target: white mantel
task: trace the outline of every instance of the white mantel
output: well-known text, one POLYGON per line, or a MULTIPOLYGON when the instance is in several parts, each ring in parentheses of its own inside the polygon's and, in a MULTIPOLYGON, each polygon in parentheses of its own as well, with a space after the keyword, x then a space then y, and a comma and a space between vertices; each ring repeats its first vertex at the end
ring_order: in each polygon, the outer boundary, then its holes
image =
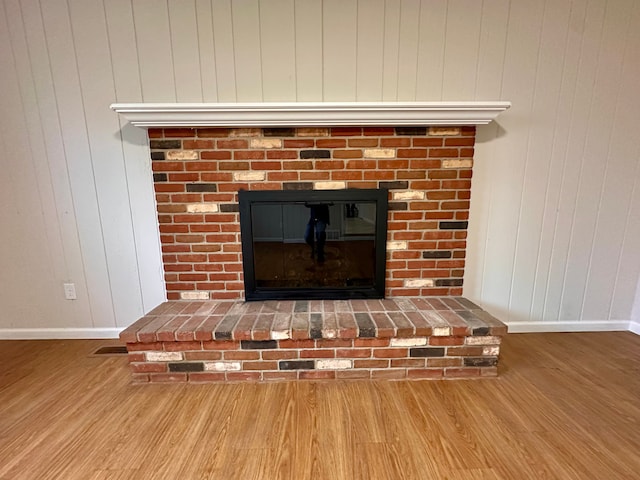
POLYGON ((121 114, 133 125, 143 127, 278 127, 333 126, 413 126, 436 125, 478 125, 487 124, 493 120, 502 112, 510 107, 512 103, 505 101, 473 101, 469 102, 338 102, 272 103, 118 103, 110 105, 111 109, 121 114))

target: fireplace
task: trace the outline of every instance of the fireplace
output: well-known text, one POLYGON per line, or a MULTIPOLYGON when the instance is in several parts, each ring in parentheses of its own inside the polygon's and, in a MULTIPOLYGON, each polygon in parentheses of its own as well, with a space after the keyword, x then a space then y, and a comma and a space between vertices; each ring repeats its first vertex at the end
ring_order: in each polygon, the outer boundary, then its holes
POLYGON ((246 300, 291 299, 359 299, 384 297, 387 226, 387 191, 378 189, 346 189, 317 191, 239 191, 242 251, 246 300))
POLYGON ((115 105, 134 125, 147 126, 168 300, 123 331, 120 337, 127 345, 134 382, 197 382, 323 379, 371 379, 475 378, 496 376, 501 338, 507 331, 501 322, 461 296, 466 253, 466 243, 476 124, 487 123, 509 105, 505 102, 452 104, 185 104, 115 105))
MULTIPOLYGON (((282 192, 284 202, 289 196, 299 203, 290 214, 300 216, 292 243, 299 242, 308 220, 304 201, 332 203, 331 222, 326 231, 328 244, 346 233, 335 227, 351 218, 345 209, 355 207, 358 211, 353 223, 372 218, 370 201, 376 203, 376 217, 387 211, 386 218, 375 225, 387 227, 386 239, 377 238, 375 255, 380 255, 382 243, 386 251, 386 262, 376 261, 376 276, 384 266, 384 295, 379 277, 369 284, 371 296, 459 296, 462 292, 475 134, 475 127, 430 127, 224 128, 149 128, 149 135, 167 294, 170 300, 245 299, 245 254, 252 254, 251 249, 242 249, 239 198, 262 198, 263 192, 282 192), (360 196, 373 189, 387 198, 388 207, 378 198, 368 200, 360 196)), ((263 241, 271 235, 261 223, 263 241)), ((254 282, 250 296, 261 290, 254 282)), ((279 208, 263 206, 267 211, 279 208)), ((307 267, 319 268, 317 262, 307 267)))

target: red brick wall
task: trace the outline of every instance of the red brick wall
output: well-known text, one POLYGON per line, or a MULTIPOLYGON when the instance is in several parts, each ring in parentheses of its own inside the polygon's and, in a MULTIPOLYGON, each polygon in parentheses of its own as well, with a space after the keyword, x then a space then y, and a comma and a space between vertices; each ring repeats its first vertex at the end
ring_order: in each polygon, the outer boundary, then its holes
POLYGON ((475 135, 475 127, 388 127, 342 128, 150 129, 149 134, 168 299, 243 298, 243 282, 237 190, 260 190, 352 188, 383 188, 389 190, 389 209, 386 296, 404 296, 461 295, 465 260, 466 237, 475 135))

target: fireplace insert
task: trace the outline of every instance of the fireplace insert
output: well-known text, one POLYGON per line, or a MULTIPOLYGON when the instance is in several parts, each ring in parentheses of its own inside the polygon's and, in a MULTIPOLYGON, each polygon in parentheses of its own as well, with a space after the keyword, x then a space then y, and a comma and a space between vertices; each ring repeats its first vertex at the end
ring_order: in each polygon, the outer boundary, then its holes
POLYGON ((348 189, 343 190, 239 191, 239 199, 245 292, 245 300, 290 299, 340 299, 383 298, 385 282, 388 191, 383 189, 348 189))

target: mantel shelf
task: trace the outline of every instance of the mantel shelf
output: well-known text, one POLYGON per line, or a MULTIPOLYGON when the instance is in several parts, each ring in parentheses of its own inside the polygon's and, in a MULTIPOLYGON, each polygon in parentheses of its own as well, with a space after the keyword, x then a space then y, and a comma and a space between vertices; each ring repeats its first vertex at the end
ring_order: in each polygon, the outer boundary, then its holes
POLYGON ((470 102, 361 102, 265 103, 113 103, 110 108, 122 115, 132 124, 139 127, 283 127, 336 126, 407 126, 430 125, 477 125, 488 124, 502 112, 510 107, 512 103, 505 101, 474 101, 470 102))

